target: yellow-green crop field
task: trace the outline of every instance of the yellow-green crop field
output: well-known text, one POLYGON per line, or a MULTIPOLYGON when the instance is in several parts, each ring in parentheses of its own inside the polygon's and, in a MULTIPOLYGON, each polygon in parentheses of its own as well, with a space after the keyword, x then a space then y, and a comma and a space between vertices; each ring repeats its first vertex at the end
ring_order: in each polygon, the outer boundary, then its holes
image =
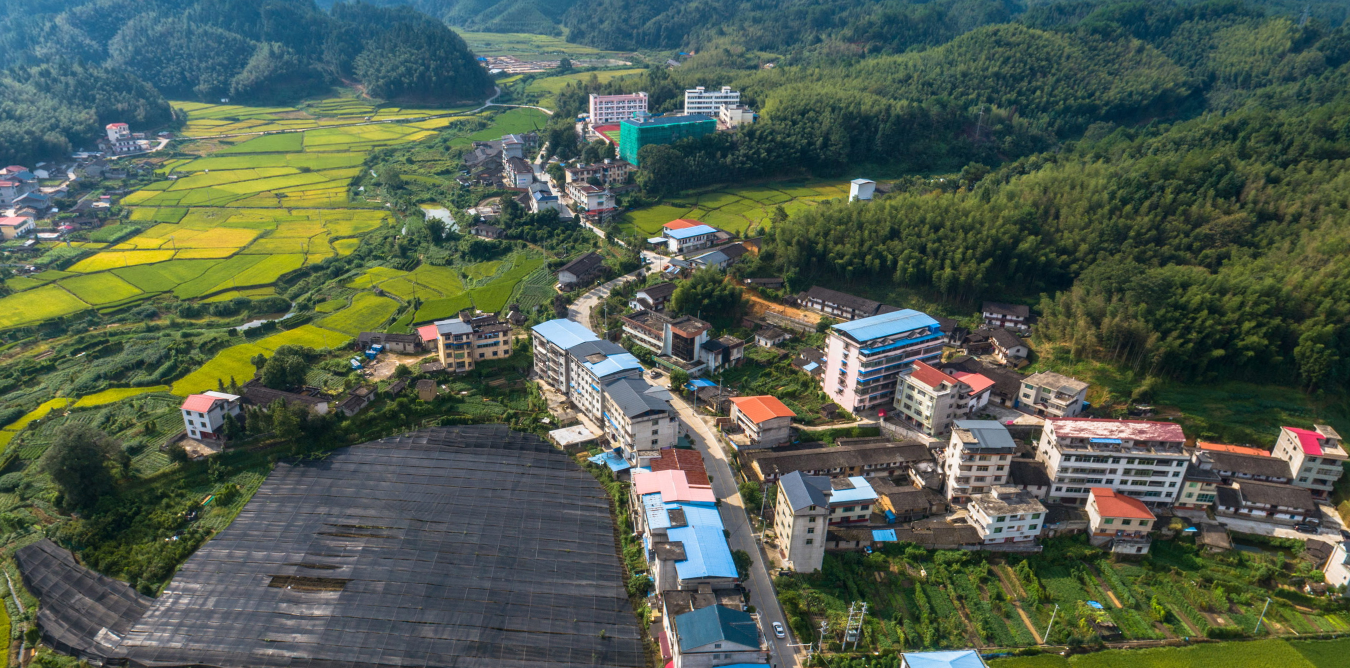
MULTIPOLYGON (((230 143, 198 158, 175 159, 160 166, 157 173, 163 179, 127 195, 122 201, 141 232, 114 245, 86 244, 88 254, 57 275, 12 279, 5 284, 15 293, 0 299, 0 329, 28 325, 94 308, 119 308, 129 301, 170 293, 179 299, 216 300, 276 293, 271 286, 284 274, 329 257, 354 253, 362 236, 389 221, 389 214, 373 205, 351 201, 347 188, 371 149, 416 141, 434 135, 436 129, 468 115, 405 124, 397 121, 457 113, 453 110, 378 108, 367 100, 336 98, 307 104, 303 108, 173 103, 188 116, 186 137, 239 133, 285 132, 230 139, 230 143), (393 122, 367 125, 367 119, 393 122)), ((390 285, 390 293, 410 296, 424 279, 434 298, 464 292, 457 275, 438 276, 433 267, 411 279, 408 286, 390 285)), ((496 115, 496 124, 513 127, 536 122, 543 115, 533 110, 515 110, 496 115)))
POLYGON ((795 183, 778 183, 741 187, 689 192, 654 206, 629 212, 619 219, 619 227, 625 234, 635 232, 648 236, 659 235, 664 224, 679 218, 697 220, 722 230, 744 234, 753 226, 768 227, 776 207, 781 206, 789 214, 815 206, 823 201, 848 197, 848 183, 840 181, 812 181, 795 183))
POLYGON ((353 298, 350 306, 337 311, 317 322, 322 327, 344 333, 354 337, 365 331, 377 331, 399 309, 399 304, 391 299, 370 293, 360 293, 353 298))

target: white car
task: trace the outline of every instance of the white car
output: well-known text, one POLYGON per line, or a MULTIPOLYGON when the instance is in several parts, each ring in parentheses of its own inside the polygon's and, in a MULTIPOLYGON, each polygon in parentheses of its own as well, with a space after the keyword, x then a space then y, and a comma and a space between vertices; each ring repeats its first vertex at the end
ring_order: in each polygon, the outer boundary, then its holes
POLYGON ((780 622, 773 622, 772 625, 776 637, 781 639, 786 637, 785 630, 783 626, 780 622))

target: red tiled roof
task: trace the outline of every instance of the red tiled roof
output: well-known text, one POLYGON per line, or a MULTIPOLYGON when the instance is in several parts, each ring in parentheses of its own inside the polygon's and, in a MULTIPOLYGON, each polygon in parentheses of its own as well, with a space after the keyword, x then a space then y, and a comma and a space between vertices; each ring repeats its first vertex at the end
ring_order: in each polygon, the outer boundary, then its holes
POLYGON ((1103 517, 1153 520, 1157 517, 1151 512, 1143 502, 1130 496, 1118 493, 1112 489, 1100 487, 1092 487, 1091 494, 1096 503, 1099 514, 1103 517))
POLYGON ((778 417, 796 417, 795 413, 775 397, 767 395, 760 396, 731 398, 731 402, 754 423, 758 424, 778 417))
POLYGON ((417 332, 423 342, 430 342, 435 341, 439 338, 439 333, 435 324, 418 327, 417 332))
POLYGON ((1057 436, 1073 438, 1116 438, 1124 440, 1145 441, 1166 441, 1185 442, 1185 436, 1182 427, 1174 423, 1133 420, 1123 420, 1092 418, 1048 418, 1045 422, 1053 427, 1057 436))
MULTIPOLYGON (((30 221, 31 219, 24 217, 0 217, 0 226, 17 226, 22 225, 30 221)), ((4 185, 1 182, 0 185, 4 185)))
POLYGON ((216 401, 220 400, 219 398, 201 394, 195 394, 187 397, 181 406, 181 410, 186 410, 203 413, 209 412, 216 401))
POLYGON ((1197 442, 1197 447, 1203 450, 1226 452, 1236 454, 1263 456, 1271 456, 1270 452, 1259 448, 1204 442, 1197 442))
POLYGON ((653 472, 667 470, 681 470, 685 472, 687 481, 691 485, 702 486, 710 484, 701 454, 695 450, 676 448, 666 448, 661 451, 660 457, 651 460, 648 466, 653 472))
POLYGON ((1302 449, 1305 454, 1315 456, 1321 456, 1323 453, 1322 442, 1324 438, 1320 433, 1304 429, 1292 427, 1283 427, 1281 428, 1288 431, 1296 436, 1302 449))
POLYGON ((910 377, 932 388, 936 388, 944 383, 948 383, 954 386, 958 383, 956 379, 924 362, 917 361, 913 363, 914 369, 910 377))
POLYGON ((971 394, 978 394, 994 386, 995 381, 977 373, 961 371, 956 371, 952 375, 958 380, 971 387, 971 394))
POLYGON ((688 479, 689 472, 681 470, 666 470, 647 472, 636 470, 632 473, 632 483, 636 494, 640 496, 659 492, 663 502, 699 502, 714 503, 716 499, 709 484, 695 485, 690 483, 688 479))
POLYGON ((705 224, 699 221, 687 219, 676 219, 666 223, 663 227, 666 229, 681 229, 695 227, 705 224))

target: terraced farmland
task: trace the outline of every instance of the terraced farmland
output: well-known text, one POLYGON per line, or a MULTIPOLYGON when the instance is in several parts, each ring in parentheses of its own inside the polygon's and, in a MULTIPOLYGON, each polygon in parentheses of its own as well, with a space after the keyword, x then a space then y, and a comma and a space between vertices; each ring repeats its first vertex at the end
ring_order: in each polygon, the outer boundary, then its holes
POLYGON ((658 205, 629 212, 619 219, 619 227, 625 233, 637 232, 645 236, 659 235, 663 224, 678 218, 697 220, 717 228, 744 235, 752 226, 767 227, 776 208, 781 205, 788 214, 814 206, 825 200, 848 197, 848 183, 841 181, 814 181, 810 182, 789 182, 689 192, 658 205))

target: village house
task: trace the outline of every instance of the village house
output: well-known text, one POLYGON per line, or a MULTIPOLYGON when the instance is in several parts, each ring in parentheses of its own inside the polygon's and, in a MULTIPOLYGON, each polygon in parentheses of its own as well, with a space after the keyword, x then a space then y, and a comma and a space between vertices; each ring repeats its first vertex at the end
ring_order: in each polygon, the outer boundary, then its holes
POLYGON ((1342 596, 1350 596, 1350 540, 1343 540, 1336 544, 1329 558, 1322 567, 1325 581, 1328 585, 1340 588, 1342 596))
POLYGON ((776 327, 770 326, 759 328, 755 333, 755 342, 757 346, 766 348, 770 347, 774 347, 792 338, 788 333, 776 327))
POLYGON ((1132 555, 1147 554, 1151 541, 1149 534, 1157 518, 1142 501, 1107 488, 1095 487, 1090 490, 1086 508, 1089 518, 1089 542, 1096 547, 1108 547, 1112 553, 1132 555))
POLYGON ((1348 458, 1338 433, 1329 425, 1314 425, 1313 430, 1283 426, 1272 453, 1273 456, 1289 462, 1294 485, 1311 489, 1314 499, 1321 501, 1329 500, 1336 482, 1344 474, 1344 464, 1348 458))
POLYGON ((1219 474, 1211 470, 1205 469, 1192 462, 1187 468, 1183 478, 1183 488, 1175 503, 1175 508, 1186 510, 1201 510, 1212 506, 1217 497, 1217 487, 1223 482, 1219 474))
POLYGON ((1046 471, 1044 464, 1038 461, 1015 457, 1009 462, 1007 485, 1026 491, 1035 498, 1043 500, 1048 497, 1053 482, 1046 471))
POLYGON ((920 360, 915 360, 911 374, 898 376, 894 404, 903 423, 929 436, 938 436, 947 432, 953 421, 968 417, 987 404, 993 381, 980 375, 961 372, 963 379, 947 374, 920 360))
POLYGON ((594 333, 579 323, 566 319, 555 319, 534 326, 531 330, 534 376, 564 395, 570 383, 570 367, 568 350, 581 343, 599 340, 594 333))
POLYGON ((598 423, 603 420, 606 408, 603 387, 610 382, 624 378, 641 378, 643 369, 639 361, 618 344, 605 340, 595 340, 577 344, 567 350, 570 382, 565 390, 568 400, 586 415, 598 423))
POLYGON ((574 182, 589 183, 594 179, 602 186, 613 186, 626 184, 629 180, 630 174, 636 171, 636 167, 627 161, 621 160, 606 159, 601 162, 564 168, 566 184, 570 184, 574 182))
POLYGON ((652 311, 639 311, 622 318, 624 334, 634 342, 654 352, 665 362, 680 367, 693 377, 701 375, 705 369, 703 360, 700 356, 703 344, 707 342, 711 324, 687 315, 672 318, 652 311))
POLYGON ((738 366, 743 362, 745 341, 727 334, 716 339, 708 340, 701 344, 698 351, 698 360, 703 364, 702 373, 714 373, 722 369, 738 366))
POLYGON ((187 435, 191 438, 199 440, 222 440, 226 437, 222 432, 226 416, 241 416, 240 396, 214 391, 209 391, 199 394, 194 394, 187 397, 180 407, 187 435))
POLYGON ((670 644, 674 653, 670 668, 713 668, 719 666, 764 666, 768 655, 767 645, 761 638, 758 625, 750 614, 739 609, 720 605, 713 605, 667 618, 669 636, 675 640, 670 644))
POLYGON ((265 410, 279 400, 291 407, 309 411, 315 414, 321 415, 328 414, 330 399, 317 393, 307 394, 277 390, 263 386, 257 379, 253 379, 240 388, 243 401, 249 405, 265 410))
POLYGON ((6 241, 11 240, 25 236, 34 232, 36 227, 33 217, 9 216, 0 216, 0 235, 6 241))
POLYGON ((992 345, 992 353, 994 357, 1004 364, 1016 366, 1028 357, 1030 349, 1024 341, 1007 329, 999 328, 990 331, 990 341, 992 345))
POLYGON ((1311 490, 1301 486, 1244 480, 1235 482, 1230 486, 1218 486, 1215 513, 1221 518, 1226 517, 1255 520, 1288 525, 1303 523, 1320 523, 1321 514, 1311 490))
POLYGON ((1040 372, 1023 379, 1017 406, 1038 416, 1058 417, 1074 417, 1080 414, 1085 404, 1086 391, 1090 387, 1087 383, 1053 372, 1040 372))
POLYGON ((764 395, 748 397, 738 397, 732 399, 731 419, 741 430, 744 438, 737 442, 738 447, 755 449, 760 448, 771 448, 790 443, 792 419, 797 415, 779 400, 772 396, 764 395))
POLYGON ((1192 455, 1192 462, 1200 468, 1211 471, 1219 476, 1223 484, 1229 484, 1234 480, 1254 480, 1279 484, 1289 484, 1292 480, 1292 475, 1287 461, 1267 455, 1255 455, 1216 450, 1197 448, 1192 455))
POLYGON ((366 350, 375 345, 382 345, 385 352, 404 354, 416 354, 422 352, 422 341, 420 335, 408 334, 400 334, 380 332, 362 332, 357 336, 356 345, 356 350, 366 350))
POLYGON ((567 291, 586 285, 603 274, 606 269, 603 256, 593 252, 589 252, 562 266, 557 272, 558 283, 562 290, 567 291))
POLYGON ((499 320, 495 314, 475 315, 470 309, 461 312, 457 318, 437 321, 430 325, 419 327, 417 331, 423 342, 435 347, 440 362, 445 365, 445 369, 457 373, 464 373, 475 368, 476 363, 484 360, 506 358, 512 354, 511 326, 499 320))
POLYGON ((596 186, 579 181, 566 184, 565 190, 572 203, 574 209, 590 217, 602 217, 615 209, 616 202, 612 193, 607 187, 596 186))
POLYGON ((674 282, 663 282, 638 290, 629 301, 629 308, 635 311, 644 310, 659 312, 664 311, 677 286, 674 282))
POLYGON ((1016 451, 1016 444, 1006 427, 997 421, 975 420, 956 420, 953 426, 948 446, 944 454, 943 466, 946 480, 947 498, 954 505, 966 505, 974 496, 989 492, 993 487, 1005 485, 1010 474, 1010 463, 1016 451))
POLYGON ((854 320, 894 312, 900 309, 878 302, 818 286, 814 286, 797 298, 802 307, 841 320, 854 320))
POLYGON ((931 455, 926 446, 917 443, 899 442, 882 437, 839 439, 835 446, 783 451, 762 450, 749 450, 744 455, 750 461, 749 472, 757 479, 766 482, 774 482, 784 475, 796 471, 813 476, 836 476, 892 477, 906 473, 912 463, 931 460, 931 455))
POLYGON ((993 302, 985 302, 982 307, 982 317, 985 324, 991 327, 1013 329, 1025 332, 1029 330, 1030 308, 1025 305, 1016 305, 993 302))
POLYGON ((509 157, 504 162, 503 178, 508 187, 515 188, 528 188, 534 181, 534 172, 531 164, 519 157, 509 157))
POLYGON ((676 412, 671 404, 669 391, 660 386, 652 385, 640 377, 628 377, 612 381, 603 387, 603 408, 600 425, 613 446, 618 449, 630 466, 642 467, 659 454, 661 449, 673 447, 679 439, 679 424, 676 412))
POLYGON ((701 249, 711 245, 717 237, 718 230, 699 221, 683 219, 677 219, 663 225, 662 236, 648 241, 666 245, 668 250, 672 254, 677 255, 701 249))
POLYGON ((984 544, 1026 543, 1033 542, 1041 533, 1046 510, 1040 502, 1027 492, 1009 486, 997 485, 990 492, 973 496, 968 505, 970 521, 984 544))

